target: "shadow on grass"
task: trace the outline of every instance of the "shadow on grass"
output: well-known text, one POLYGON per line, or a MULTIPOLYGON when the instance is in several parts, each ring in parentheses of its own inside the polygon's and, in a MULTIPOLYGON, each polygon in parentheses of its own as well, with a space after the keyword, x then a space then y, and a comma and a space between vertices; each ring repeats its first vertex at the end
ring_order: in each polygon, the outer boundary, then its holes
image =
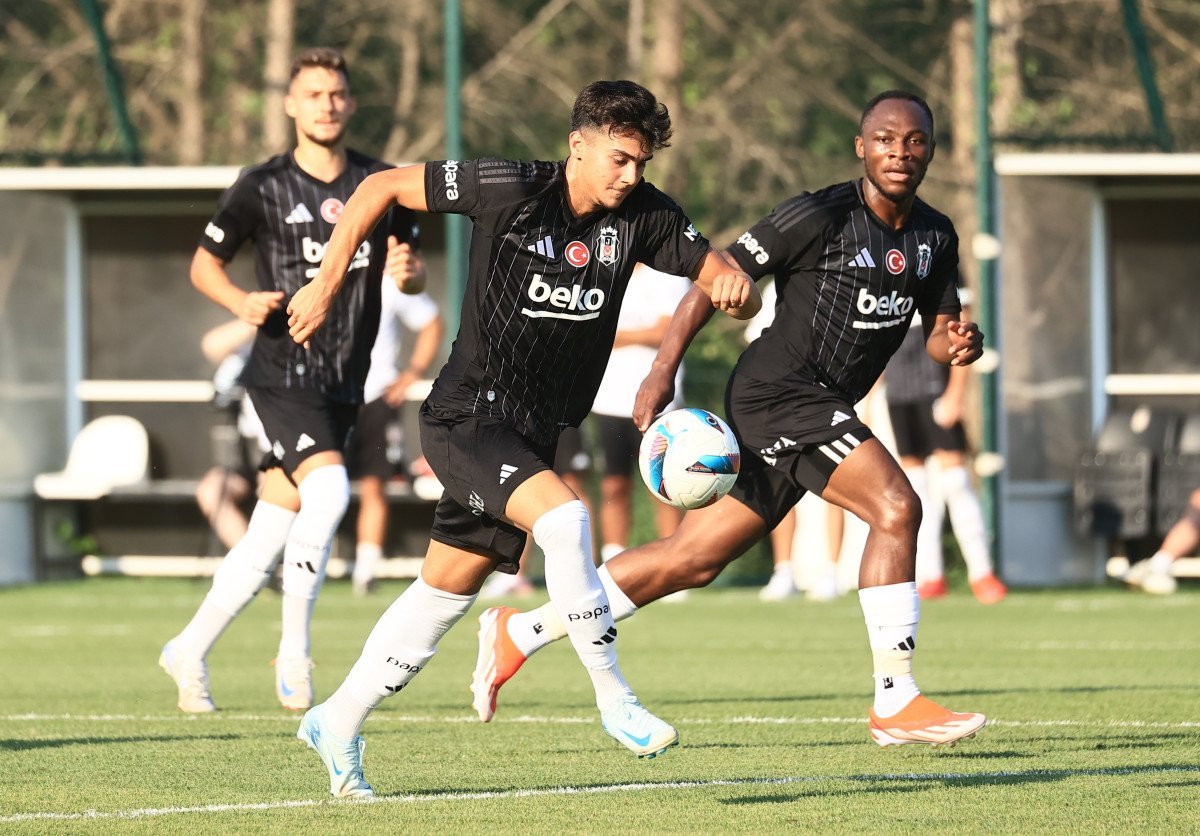
MULTIPOLYGON (((978 787, 1052 783, 1079 777, 1120 777, 1169 773, 1200 773, 1200 765, 1171 763, 1154 765, 1085 769, 1017 770, 971 773, 887 773, 771 780, 767 779, 761 783, 775 783, 782 786, 792 783, 811 782, 827 783, 836 782, 861 783, 867 786, 845 790, 826 791, 818 789, 775 795, 757 795, 720 799, 719 803, 730 805, 773 804, 788 803, 811 797, 830 797, 858 795, 875 792, 890 794, 900 792, 916 792, 945 787, 978 787)), ((1175 786, 1190 787, 1200 783, 1196 781, 1153 785, 1157 787, 1175 786)))
POLYGON ((93 736, 70 738, 54 738, 31 740, 0 740, 0 750, 9 751, 23 751, 59 748, 78 745, 95 745, 131 743, 155 743, 192 742, 201 740, 231 741, 244 739, 243 735, 227 734, 212 734, 214 735, 97 737, 93 736))

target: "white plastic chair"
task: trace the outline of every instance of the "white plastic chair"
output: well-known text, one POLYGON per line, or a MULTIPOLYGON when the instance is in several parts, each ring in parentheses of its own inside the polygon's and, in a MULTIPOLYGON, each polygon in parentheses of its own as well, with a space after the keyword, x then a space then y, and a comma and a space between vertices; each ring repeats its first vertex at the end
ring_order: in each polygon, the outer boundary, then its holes
POLYGON ((61 472, 40 474, 34 478, 34 491, 40 498, 55 500, 87 500, 100 498, 116 487, 135 484, 144 480, 148 474, 149 442, 145 427, 137 420, 129 416, 113 415, 98 418, 88 423, 80 432, 73 442, 65 469, 61 472))

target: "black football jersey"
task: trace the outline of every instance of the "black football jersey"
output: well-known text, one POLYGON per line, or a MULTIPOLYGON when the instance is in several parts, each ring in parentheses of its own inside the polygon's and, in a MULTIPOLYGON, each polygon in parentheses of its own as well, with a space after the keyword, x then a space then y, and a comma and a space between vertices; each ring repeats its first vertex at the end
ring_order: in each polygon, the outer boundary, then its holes
POLYGON ((315 388, 334 401, 361 404, 370 355, 380 320, 380 290, 389 233, 417 247, 420 237, 413 212, 395 206, 355 253, 343 285, 322 328, 311 338, 309 350, 295 344, 288 333, 286 307, 297 290, 315 278, 332 232, 351 193, 370 174, 390 166, 353 151, 347 151, 347 169, 332 183, 320 181, 299 168, 290 152, 243 170, 235 183, 221 196, 217 212, 206 228, 199 246, 228 263, 247 239, 254 241, 259 289, 284 291, 283 305, 259 329, 242 379, 245 385, 274 388, 315 388))
POLYGON ((926 352, 923 328, 919 317, 915 317, 897 351, 888 364, 886 371, 886 396, 888 404, 910 404, 938 398, 944 393, 949 380, 949 367, 936 363, 926 352))
POLYGON ((436 414, 488 416, 503 421, 537 443, 554 440, 564 426, 577 426, 590 410, 612 348, 619 312, 633 266, 639 261, 665 273, 691 276, 710 248, 674 202, 649 183, 641 181, 614 212, 604 210, 576 219, 568 207, 564 163, 483 159, 472 161, 439 161, 426 164, 426 196, 429 210, 465 214, 474 222, 460 330, 447 363, 439 375, 427 403, 436 414))
POLYGON ((958 238, 949 219, 917 198, 906 225, 895 231, 874 216, 864 201, 861 181, 855 180, 787 199, 737 239, 730 251, 744 270, 755 279, 773 273, 777 289, 776 315, 772 325, 742 355, 736 372, 767 383, 800 383, 820 385, 855 403, 868 392, 901 342, 916 311, 928 317, 960 311, 956 289, 958 281, 958 238))

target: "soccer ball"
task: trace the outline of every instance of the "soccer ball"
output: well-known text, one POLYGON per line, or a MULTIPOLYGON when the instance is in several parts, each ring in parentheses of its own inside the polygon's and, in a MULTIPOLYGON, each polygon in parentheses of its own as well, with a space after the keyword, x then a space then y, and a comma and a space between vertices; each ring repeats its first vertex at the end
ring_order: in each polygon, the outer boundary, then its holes
POLYGON ((697 509, 712 504, 729 492, 736 480, 740 464, 740 451, 731 429, 717 416, 702 409, 682 408, 667 413, 655 420, 645 434, 640 445, 639 462, 642 477, 652 493, 666 504, 685 510, 697 509))

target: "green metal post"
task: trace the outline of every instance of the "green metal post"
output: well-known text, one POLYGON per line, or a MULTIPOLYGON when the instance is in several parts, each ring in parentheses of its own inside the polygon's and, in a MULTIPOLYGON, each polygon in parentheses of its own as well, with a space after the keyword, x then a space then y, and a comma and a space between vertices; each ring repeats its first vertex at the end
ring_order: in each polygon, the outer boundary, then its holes
MULTIPOLYGON (((461 160, 463 154, 461 118, 462 30, 459 0, 445 0, 444 10, 446 155, 447 159, 461 160)), ((461 305, 465 290, 466 252, 468 238, 467 219, 460 215, 448 213, 445 217, 447 303, 445 309, 448 339, 452 340, 458 332, 461 305)))
MULTIPOLYGON (((976 125, 976 201, 979 235, 995 237, 993 157, 990 122, 990 25, 988 0, 974 0, 975 107, 976 125)), ((997 296, 995 284, 995 255, 977 259, 979 280, 977 314, 979 324, 992 351, 999 349, 996 310, 997 296)), ((981 375, 983 452, 993 454, 997 452, 997 414, 999 407, 995 372, 981 375)), ((1000 554, 997 476, 986 476, 983 480, 983 500, 985 517, 990 531, 994 554, 1000 554)))
POLYGON ((81 0, 82 10, 92 31, 97 47, 98 55, 104 75, 105 85, 110 108, 119 133, 126 157, 129 163, 135 165, 141 164, 142 160, 136 134, 128 114, 120 73, 112 56, 110 44, 103 23, 103 16, 99 6, 99 0, 81 0))
POLYGON ((1135 60, 1159 150, 1163 152, 1170 152, 1173 147, 1173 141, 1165 119, 1165 112, 1156 81, 1156 75, 1136 0, 1122 0, 1125 25, 1132 44, 1135 60))

